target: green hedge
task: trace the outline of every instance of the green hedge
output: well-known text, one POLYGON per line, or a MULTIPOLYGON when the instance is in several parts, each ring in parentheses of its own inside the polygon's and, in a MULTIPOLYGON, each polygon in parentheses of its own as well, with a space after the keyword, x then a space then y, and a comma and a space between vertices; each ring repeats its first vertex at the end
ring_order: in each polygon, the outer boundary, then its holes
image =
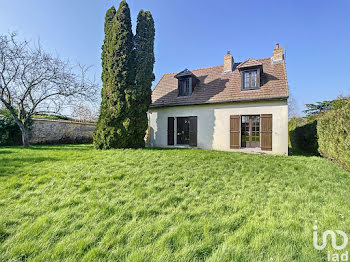
POLYGON ((75 120, 66 116, 61 115, 49 114, 36 114, 32 116, 33 119, 37 118, 41 119, 45 119, 60 120, 69 120, 73 121, 75 120))
POLYGON ((317 129, 317 121, 314 117, 312 118, 292 118, 289 122, 289 146, 292 151, 291 153, 305 153, 314 155, 318 155, 317 129))
POLYGON ((5 110, 1 110, 0 113, 0 146, 20 145, 22 143, 22 139, 21 132, 18 126, 15 121, 12 117, 9 112, 5 110))
POLYGON ((350 99, 348 99, 341 108, 335 110, 331 110, 322 115, 319 119, 317 128, 319 148, 319 152, 324 156, 333 160, 343 165, 346 169, 350 170, 350 99))

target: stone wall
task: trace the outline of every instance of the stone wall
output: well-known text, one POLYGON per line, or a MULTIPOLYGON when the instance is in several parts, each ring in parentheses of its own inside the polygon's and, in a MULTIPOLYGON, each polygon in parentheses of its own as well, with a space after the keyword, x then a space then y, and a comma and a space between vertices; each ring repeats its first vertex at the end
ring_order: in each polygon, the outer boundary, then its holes
POLYGON ((30 144, 55 144, 84 143, 88 143, 92 142, 92 136, 96 126, 97 125, 93 123, 73 122, 75 121, 58 120, 38 119, 34 119, 33 124, 30 131, 30 144))

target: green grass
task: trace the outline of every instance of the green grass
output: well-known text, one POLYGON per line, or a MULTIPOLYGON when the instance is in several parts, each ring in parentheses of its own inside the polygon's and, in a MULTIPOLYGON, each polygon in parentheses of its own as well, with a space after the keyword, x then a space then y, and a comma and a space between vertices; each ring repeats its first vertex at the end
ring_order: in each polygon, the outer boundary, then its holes
POLYGON ((318 157, 250 155, 237 153, 185 149, 181 150, 166 150, 156 149, 96 151, 89 145, 73 146, 38 146, 27 149, 19 147, 0 148, 0 260, 64 261, 269 261, 326 261, 330 243, 324 251, 315 250, 312 244, 313 222, 318 219, 319 234, 326 230, 342 230, 350 236, 350 174, 329 161, 318 157))

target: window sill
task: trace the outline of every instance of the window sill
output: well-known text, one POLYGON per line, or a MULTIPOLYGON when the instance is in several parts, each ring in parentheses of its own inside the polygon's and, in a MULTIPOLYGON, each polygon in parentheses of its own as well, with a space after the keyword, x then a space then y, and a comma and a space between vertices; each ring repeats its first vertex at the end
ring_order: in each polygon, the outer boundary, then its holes
POLYGON ((261 87, 257 88, 249 88, 241 89, 241 91, 256 91, 261 89, 261 87))

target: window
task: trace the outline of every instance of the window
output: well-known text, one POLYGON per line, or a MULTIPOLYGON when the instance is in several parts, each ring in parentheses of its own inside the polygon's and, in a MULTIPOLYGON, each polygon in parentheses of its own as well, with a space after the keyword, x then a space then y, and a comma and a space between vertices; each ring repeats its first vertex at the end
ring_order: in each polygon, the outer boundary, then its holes
POLYGON ((252 70, 254 71, 247 71, 243 72, 243 89, 255 89, 259 88, 258 74, 257 70, 252 70))
POLYGON ((179 79, 179 96, 189 96, 191 94, 190 91, 190 79, 188 78, 184 78, 186 79, 179 79))

